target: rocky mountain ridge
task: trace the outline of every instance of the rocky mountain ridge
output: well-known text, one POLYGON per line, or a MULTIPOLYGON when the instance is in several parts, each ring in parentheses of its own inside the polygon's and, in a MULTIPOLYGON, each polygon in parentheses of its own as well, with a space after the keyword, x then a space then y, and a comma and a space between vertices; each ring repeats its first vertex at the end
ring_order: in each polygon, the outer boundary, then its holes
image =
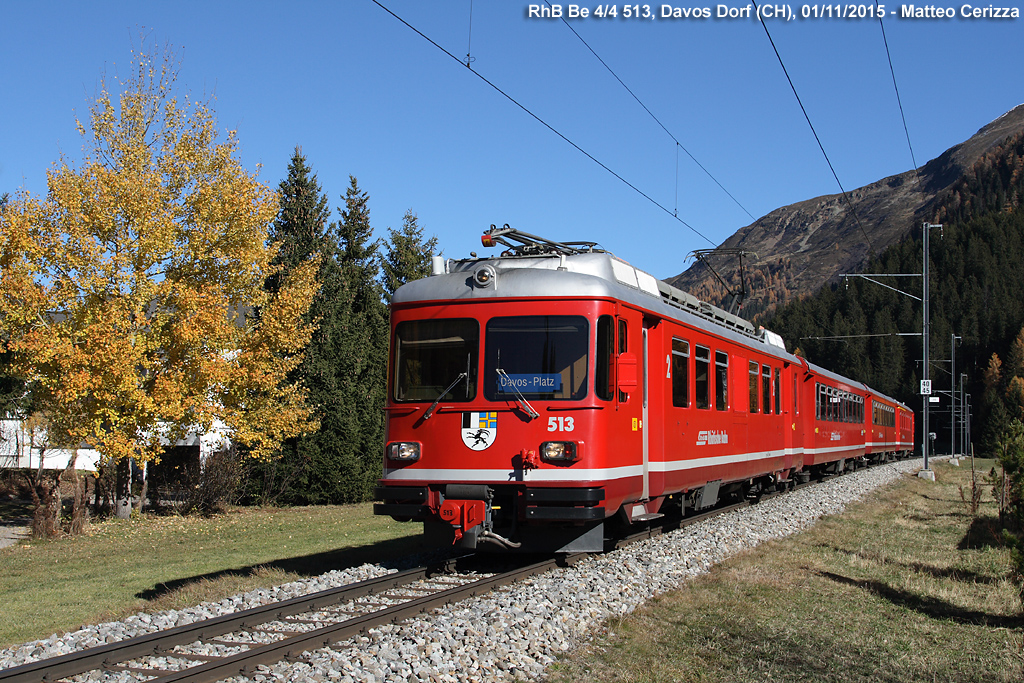
MULTIPOLYGON (((748 295, 738 313, 748 319, 768 313, 792 298, 808 295, 845 272, 859 272, 870 257, 903 238, 911 229, 932 218, 936 203, 953 184, 985 154, 1010 136, 1024 132, 1024 105, 1020 105, 986 125, 966 141, 952 147, 920 168, 891 176, 847 192, 853 212, 841 194, 822 196, 778 208, 735 233, 718 247, 728 249, 742 249, 757 255, 744 257, 748 295)), ((667 282, 706 301, 727 308, 732 297, 707 266, 699 262, 667 282)), ((712 256, 710 262, 731 287, 739 285, 736 256, 712 256)))

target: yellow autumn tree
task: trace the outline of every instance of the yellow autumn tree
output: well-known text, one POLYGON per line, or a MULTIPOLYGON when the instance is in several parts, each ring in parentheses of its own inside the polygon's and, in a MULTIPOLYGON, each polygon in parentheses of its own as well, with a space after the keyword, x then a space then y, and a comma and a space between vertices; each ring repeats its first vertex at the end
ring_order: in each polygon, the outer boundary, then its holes
POLYGON ((163 444, 219 424, 254 457, 269 458, 281 440, 315 428, 303 389, 285 380, 299 362, 312 330, 301 322, 315 291, 315 262, 290 271, 288 282, 271 299, 262 284, 274 271, 267 233, 278 209, 277 195, 240 165, 235 133, 220 137, 210 105, 174 93, 177 65, 169 49, 155 55, 135 51, 127 76, 103 81, 86 120, 76 121, 84 142, 82 160, 76 164, 63 157, 48 171, 48 194, 41 198, 22 191, 0 212, 0 337, 13 355, 15 369, 32 384, 36 408, 51 416, 50 424, 60 425, 60 445, 92 444, 108 463, 133 458, 139 463, 159 457, 163 444))

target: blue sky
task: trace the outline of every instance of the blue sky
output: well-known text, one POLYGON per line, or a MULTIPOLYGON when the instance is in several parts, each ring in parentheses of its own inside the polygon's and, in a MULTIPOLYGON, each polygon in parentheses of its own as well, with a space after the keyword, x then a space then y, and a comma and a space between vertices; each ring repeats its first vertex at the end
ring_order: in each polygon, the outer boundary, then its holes
MULTIPOLYGON (((738 200, 743 209, 706 176, 560 19, 529 19, 527 2, 483 0, 471 0, 380 0, 388 7, 461 60, 471 47, 472 68, 669 211, 659 208, 576 150, 474 75, 369 0, 266 2, 51 2, 5 3, 0 31, 0 62, 6 75, 0 106, 0 191, 45 192, 45 172, 62 153, 75 161, 82 152, 74 121, 97 92, 100 76, 127 65, 141 30, 153 42, 175 46, 182 61, 179 82, 195 96, 212 95, 220 127, 237 131, 242 162, 273 187, 284 177, 293 148, 300 145, 336 208, 352 174, 370 197, 371 221, 381 236, 411 208, 428 234, 437 236, 446 257, 485 253, 478 235, 493 222, 559 240, 593 240, 661 279, 683 271, 689 251, 713 245, 671 216, 673 212, 714 244, 777 207, 839 190, 757 19, 625 20, 594 17, 569 22, 690 153, 738 200)), ((913 167, 877 19, 846 19, 770 20, 766 23, 840 180, 848 190, 913 167)), ((903 19, 887 15, 884 24, 916 161, 920 166, 1024 100, 1024 26, 1019 19, 903 19)), ((699 0, 684 7, 717 7, 699 0)))

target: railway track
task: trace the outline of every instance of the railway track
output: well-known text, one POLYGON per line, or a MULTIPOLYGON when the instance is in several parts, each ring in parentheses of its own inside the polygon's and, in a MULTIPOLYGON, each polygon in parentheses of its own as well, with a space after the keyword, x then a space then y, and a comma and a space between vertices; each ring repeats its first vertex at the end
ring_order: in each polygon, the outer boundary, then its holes
MULTIPOLYGON (((226 615, 0 671, 0 683, 127 680, 171 682, 209 682, 258 673, 258 667, 280 662, 301 660, 303 652, 320 649, 346 640, 375 627, 407 619, 552 569, 573 564, 586 555, 582 553, 548 558, 505 571, 480 573, 465 571, 469 556, 447 560, 443 563, 411 569, 345 586, 226 615)), ((664 517, 663 524, 653 525, 609 544, 609 550, 721 515, 749 505, 755 501, 746 500, 682 518, 664 517)), ((770 491, 761 498, 765 499, 782 494, 770 491)), ((813 482, 792 487, 814 486, 813 482)))
POLYGON ((346 586, 235 613, 0 671, 0 683, 23 683, 66 680, 95 671, 87 680, 103 680, 123 671, 140 680, 165 682, 210 682, 253 672, 258 666, 296 658, 304 651, 318 649, 347 639, 377 625, 399 621, 553 568, 567 559, 553 558, 499 573, 476 574, 459 572, 456 559, 437 566, 416 568, 346 586))

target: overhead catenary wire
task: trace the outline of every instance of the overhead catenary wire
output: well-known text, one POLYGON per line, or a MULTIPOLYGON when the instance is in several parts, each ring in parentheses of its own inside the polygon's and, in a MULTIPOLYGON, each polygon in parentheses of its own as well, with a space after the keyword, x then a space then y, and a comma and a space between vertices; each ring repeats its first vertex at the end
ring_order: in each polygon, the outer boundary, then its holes
MULTIPOLYGON (((757 220, 722 184, 675 136, 605 61, 593 48, 562 15, 562 21, 605 68, 675 143, 678 156, 678 149, 682 149, 701 170, 718 185, 721 190, 742 210, 753 220, 757 220)), ((678 161, 677 163, 677 187, 678 185, 678 161)), ((550 2, 546 0, 547 4, 551 6, 550 2)))
POLYGON ((815 129, 807 111, 798 93, 793 81, 763 18, 756 0, 752 0, 754 9, 785 75, 792 91, 833 176, 837 183, 846 202, 850 212, 863 235, 871 253, 874 254, 873 246, 852 204, 850 197, 842 184, 815 129))
MULTIPOLYGON (((903 108, 890 52, 884 28, 882 16, 882 12, 878 12, 878 19, 892 78, 894 88, 908 145, 915 170, 918 168, 912 146, 905 114, 903 108)), ((875 0, 876 9, 879 1, 875 0)))
POLYGON ((470 0, 469 7, 469 26, 468 37, 467 52, 465 64, 468 68, 472 68, 471 65, 474 59, 471 55, 472 22, 473 8, 473 0, 470 0))
POLYGON ((904 333, 896 332, 894 333, 883 333, 869 334, 847 335, 821 336, 807 336, 798 338, 801 340, 818 340, 829 341, 862 338, 889 337, 922 336, 922 333, 904 333))
MULTIPOLYGON (((641 190, 574 142, 552 126, 528 108, 485 77, 475 69, 470 69, 470 72, 546 128, 631 189, 680 223, 692 232, 713 246, 716 244, 712 240, 652 197, 641 190)), ((375 4, 446 55, 461 65, 466 67, 466 63, 387 7, 378 0, 370 0, 375 4)))

